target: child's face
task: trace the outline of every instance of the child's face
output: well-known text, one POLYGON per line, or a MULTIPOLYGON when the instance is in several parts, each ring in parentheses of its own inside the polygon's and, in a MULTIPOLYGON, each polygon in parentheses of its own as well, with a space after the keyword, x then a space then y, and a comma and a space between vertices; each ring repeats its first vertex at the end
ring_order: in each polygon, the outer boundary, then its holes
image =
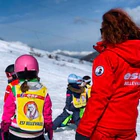
POLYGON ((85 82, 83 82, 83 86, 86 86, 87 83, 85 82))
POLYGON ((11 83, 13 79, 13 77, 8 77, 8 83, 11 83))

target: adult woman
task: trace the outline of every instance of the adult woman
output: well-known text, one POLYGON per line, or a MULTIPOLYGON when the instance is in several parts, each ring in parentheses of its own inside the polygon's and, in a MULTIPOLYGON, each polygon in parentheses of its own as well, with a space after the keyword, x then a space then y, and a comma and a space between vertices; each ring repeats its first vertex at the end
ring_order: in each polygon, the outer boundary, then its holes
POLYGON ((98 44, 94 48, 100 52, 99 56, 93 61, 93 70, 92 77, 93 83, 91 91, 91 98, 89 98, 83 118, 81 120, 77 129, 76 140, 135 140, 136 136, 136 125, 137 117, 138 113, 137 108, 139 100, 140 88, 140 29, 122 9, 116 9, 118 8, 110 10, 103 15, 103 19, 101 31, 102 37, 102 41, 97 43, 98 44))
POLYGON ((12 87, 12 92, 10 92, 8 97, 5 102, 4 107, 1 126, 2 134, 9 131, 9 140, 28 140, 26 139, 35 140, 44 140, 44 129, 45 127, 45 132, 47 132, 50 140, 52 140, 53 133, 52 126, 52 113, 51 106, 52 108, 51 100, 46 87, 42 85, 39 81, 38 75, 39 69, 38 63, 35 57, 26 54, 17 58, 15 62, 15 72, 16 72, 19 79, 19 84, 16 85, 12 87))

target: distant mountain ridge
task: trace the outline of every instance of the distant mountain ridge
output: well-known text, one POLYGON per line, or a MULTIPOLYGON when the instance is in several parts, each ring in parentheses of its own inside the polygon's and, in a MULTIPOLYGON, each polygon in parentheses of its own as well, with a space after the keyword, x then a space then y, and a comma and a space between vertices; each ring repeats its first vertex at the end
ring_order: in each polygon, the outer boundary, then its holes
POLYGON ((52 52, 55 54, 57 54, 70 57, 77 58, 81 60, 82 60, 86 61, 91 62, 97 57, 99 53, 97 51, 91 52, 92 51, 88 52, 90 51, 77 52, 67 51, 57 50, 52 52))
POLYGON ((64 50, 66 51, 61 50, 58 50, 54 51, 51 53, 58 54, 71 57, 80 59, 92 53, 92 51, 83 51, 79 52, 69 51, 64 50))
POLYGON ((97 52, 89 51, 76 52, 72 51, 68 51, 58 50, 51 52, 49 52, 42 50, 34 48, 31 47, 23 43, 18 41, 16 42, 9 42, 2 40, 0 40, 1 47, 1 51, 7 51, 11 53, 17 53, 25 51, 23 52, 26 53, 30 53, 30 54, 38 57, 42 57, 47 55, 50 58, 54 58, 55 56, 55 59, 59 59, 59 55, 62 55, 67 57, 76 58, 80 60, 84 60, 90 62, 94 61, 93 60, 98 54, 97 52))
POLYGON ((92 62, 93 62, 93 61, 99 54, 97 51, 92 53, 91 53, 79 59, 82 60, 92 62))

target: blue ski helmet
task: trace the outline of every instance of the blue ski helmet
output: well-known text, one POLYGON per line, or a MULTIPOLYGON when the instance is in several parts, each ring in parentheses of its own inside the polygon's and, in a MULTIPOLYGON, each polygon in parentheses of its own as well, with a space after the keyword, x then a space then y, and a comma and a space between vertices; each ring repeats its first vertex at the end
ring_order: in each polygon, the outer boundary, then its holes
POLYGON ((81 79, 83 78, 74 74, 70 74, 68 77, 68 83, 71 84, 75 84, 73 83, 77 84, 81 84, 83 80, 81 79))
POLYGON ((77 79, 77 76, 74 74, 70 74, 68 77, 68 83, 76 83, 77 79))

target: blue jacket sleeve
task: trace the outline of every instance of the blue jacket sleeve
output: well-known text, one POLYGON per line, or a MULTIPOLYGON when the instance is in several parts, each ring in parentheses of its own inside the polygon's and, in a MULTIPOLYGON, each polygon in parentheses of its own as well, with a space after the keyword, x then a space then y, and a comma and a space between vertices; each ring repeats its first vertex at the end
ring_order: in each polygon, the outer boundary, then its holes
POLYGON ((70 110, 68 111, 73 111, 74 109, 74 107, 72 101, 72 93, 69 91, 67 91, 66 96, 66 102, 65 109, 70 110))

